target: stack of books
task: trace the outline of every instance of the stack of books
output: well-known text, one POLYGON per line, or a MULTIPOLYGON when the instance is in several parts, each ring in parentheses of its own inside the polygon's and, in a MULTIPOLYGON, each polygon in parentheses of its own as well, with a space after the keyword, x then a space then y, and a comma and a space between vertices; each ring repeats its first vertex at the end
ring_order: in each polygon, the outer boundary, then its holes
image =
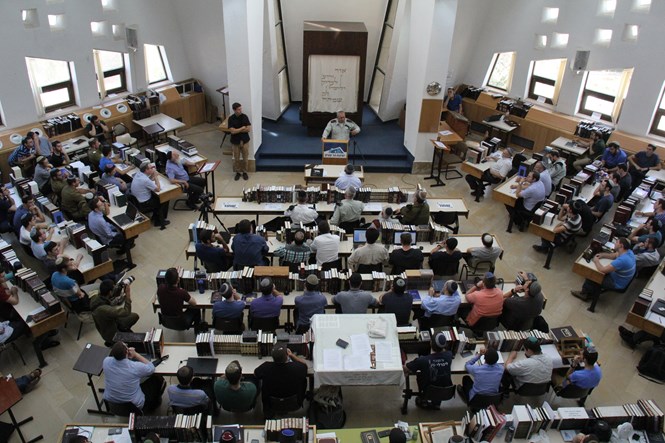
POLYGON ((131 413, 129 417, 129 424, 128 429, 133 438, 133 441, 142 441, 145 436, 151 432, 155 432, 162 438, 172 439, 182 442, 201 442, 212 441, 212 416, 201 414, 190 415, 178 414, 167 416, 148 416, 138 415, 131 413))
POLYGON ((485 334, 486 346, 493 348, 500 352, 504 352, 519 351, 523 349, 523 344, 526 339, 532 337, 537 338, 540 344, 551 344, 555 342, 555 336, 551 333, 546 333, 536 330, 529 331, 487 331, 485 334))
POLYGON ((288 429, 293 430, 297 441, 309 441, 308 430, 309 432, 309 425, 308 420, 305 416, 301 418, 294 418, 272 419, 266 420, 264 428, 266 441, 279 441, 282 430, 288 429))
POLYGON ((113 342, 122 341, 129 347, 133 347, 140 354, 146 355, 150 358, 161 358, 164 346, 164 337, 162 329, 153 328, 148 331, 143 333, 129 332, 117 332, 114 337, 113 342))

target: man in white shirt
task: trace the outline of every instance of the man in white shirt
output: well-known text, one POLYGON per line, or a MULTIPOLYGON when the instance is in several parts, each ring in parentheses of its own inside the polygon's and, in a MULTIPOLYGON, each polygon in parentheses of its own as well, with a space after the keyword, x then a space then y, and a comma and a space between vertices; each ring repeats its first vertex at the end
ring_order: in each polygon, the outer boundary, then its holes
POLYGON ((517 356, 517 351, 512 351, 505 363, 505 371, 503 381, 506 388, 512 383, 518 390, 524 383, 541 384, 551 381, 553 365, 552 359, 547 355, 543 354, 540 345, 535 337, 529 337, 524 341, 525 359, 516 360, 517 356))
POLYGON ((488 182, 493 184, 498 183, 506 177, 512 168, 512 163, 511 152, 509 148, 505 148, 491 154, 491 155, 486 158, 486 162, 492 162, 493 163, 491 167, 483 172, 481 179, 479 179, 470 174, 465 175, 465 179, 469 185, 472 191, 472 195, 477 196, 476 201, 479 201, 479 198, 484 195, 485 190, 485 186, 484 182, 488 182))
POLYGON ((360 178, 354 175, 354 168, 352 164, 347 164, 342 175, 336 180, 335 185, 339 190, 343 191, 352 186, 357 189, 361 187, 361 183, 360 178))
POLYGON ((540 179, 544 186, 545 190, 546 196, 550 196, 552 189, 552 179, 549 172, 545 167, 541 161, 539 161, 534 164, 534 170, 540 173, 540 179))
POLYGON ((317 265, 322 266, 326 269, 330 269, 334 265, 338 264, 338 257, 340 241, 339 236, 330 233, 330 225, 326 220, 319 222, 318 227, 319 234, 314 239, 310 245, 312 252, 316 253, 316 259, 317 265))
POLYGON ((138 172, 134 175, 131 185, 131 193, 137 200, 139 204, 138 209, 143 213, 152 212, 152 218, 154 226, 159 226, 162 231, 170 222, 167 218, 168 216, 169 202, 160 203, 159 198, 155 193, 158 193, 161 189, 159 177, 154 163, 144 164, 140 167, 138 172))
POLYGON ((292 206, 283 214, 286 216, 291 218, 292 223, 299 223, 306 225, 313 223, 318 218, 318 214, 316 210, 309 207, 307 203, 307 192, 300 190, 297 195, 297 205, 292 206))

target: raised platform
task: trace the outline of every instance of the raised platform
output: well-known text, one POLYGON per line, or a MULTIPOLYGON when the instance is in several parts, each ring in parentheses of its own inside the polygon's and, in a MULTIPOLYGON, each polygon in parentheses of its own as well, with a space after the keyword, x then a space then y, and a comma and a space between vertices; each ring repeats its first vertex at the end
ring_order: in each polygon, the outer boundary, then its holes
MULTIPOLYGON (((321 138, 308 136, 306 127, 302 126, 299 117, 300 103, 292 103, 278 121, 263 119, 263 142, 255 155, 257 171, 302 171, 305 164, 321 163, 321 138)), ((366 171, 411 173, 413 157, 403 145, 404 132, 398 125, 397 121, 382 123, 368 106, 364 106, 362 131, 356 139, 357 149, 354 158, 352 142, 349 147, 351 159, 355 158, 356 164, 363 165, 366 171), (361 150, 365 160, 360 155, 361 150)))

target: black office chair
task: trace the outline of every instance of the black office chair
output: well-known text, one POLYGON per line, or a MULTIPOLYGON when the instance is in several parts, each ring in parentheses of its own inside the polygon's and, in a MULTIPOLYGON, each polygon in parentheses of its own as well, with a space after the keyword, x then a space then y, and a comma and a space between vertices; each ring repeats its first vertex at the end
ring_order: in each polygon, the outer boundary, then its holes
POLYGON ((501 393, 491 395, 487 394, 477 394, 468 402, 468 406, 474 414, 480 410, 485 409, 492 405, 497 406, 500 404, 503 398, 501 393))
POLYGON ((405 390, 403 395, 404 401, 401 410, 402 415, 407 413, 408 402, 412 396, 419 396, 422 400, 436 404, 453 399, 457 390, 457 386, 453 384, 453 385, 446 387, 442 387, 430 384, 426 388, 423 393, 418 392, 414 392, 410 390, 405 390))
POLYGON ((250 329, 256 331, 261 330, 265 332, 274 332, 279 326, 279 317, 257 318, 250 316, 249 319, 249 325, 250 329))
POLYGON ((620 294, 624 294, 632 284, 637 274, 635 273, 628 284, 622 289, 609 289, 601 288, 600 293, 596 297, 592 298, 590 306, 586 309, 590 312, 594 313, 596 305, 601 294, 608 292, 612 292, 620 294))
POLYGON ((270 410, 276 414, 281 415, 287 414, 298 410, 302 408, 302 402, 298 398, 298 394, 293 395, 288 397, 283 398, 270 396, 269 399, 270 406, 270 410))
POLYGON ((321 270, 324 271, 332 269, 341 269, 341 259, 337 259, 337 260, 329 262, 323 263, 321 266, 321 270))
POLYGON ((476 276, 483 276, 487 272, 493 272, 495 267, 494 263, 490 261, 476 261, 475 265, 463 264, 459 276, 459 281, 465 281, 469 279, 469 276, 473 277, 476 276))
POLYGON ((451 230, 453 234, 457 234, 459 230, 459 217, 458 213, 454 212, 437 212, 432 214, 432 218, 435 223, 442 225, 451 230))
POLYGON ((104 403, 106 407, 107 411, 117 416, 128 417, 132 413, 139 415, 143 415, 143 411, 132 403, 131 402, 119 403, 112 402, 108 400, 104 399, 104 403))
POLYGON ((167 316, 158 311, 159 323, 165 328, 178 331, 185 331, 190 329, 191 325, 185 319, 184 315, 174 316, 167 316))
POLYGON ((475 337, 482 337, 486 331, 492 331, 498 328, 499 324, 499 315, 494 317, 481 317, 474 325, 471 329, 475 337))
POLYGON ((170 408, 173 414, 174 415, 179 414, 188 415, 203 414, 208 415, 211 411, 211 407, 207 405, 200 405, 189 407, 183 407, 172 405, 171 404, 170 408))
POLYGON ((537 383, 525 383, 513 392, 522 397, 539 397, 543 395, 548 393, 551 383, 552 382, 548 382, 536 384, 537 383))
POLYGON ((592 391, 594 389, 584 389, 570 383, 562 388, 558 390, 555 387, 554 391, 557 397, 568 399, 575 399, 580 406, 584 406, 585 401, 592 391))
POLYGON ((357 269, 356 272, 362 274, 370 274, 374 271, 378 272, 382 272, 383 270, 383 265, 380 263, 376 264, 359 264, 357 269))
POLYGON ((24 366, 26 365, 24 358, 20 349, 15 342, 20 337, 16 337, 15 339, 0 344, 0 355, 5 351, 11 349, 15 351, 19 356, 24 366))
POLYGON ((456 323, 456 316, 454 315, 449 316, 438 314, 433 314, 428 317, 423 316, 418 319, 419 325, 420 330, 426 330, 437 327, 454 326, 456 323))
POLYGON ((226 319, 218 317, 214 317, 213 325, 216 330, 221 331, 224 335, 228 335, 241 334, 244 329, 244 324, 243 320, 244 314, 239 317, 234 319, 226 319))
POLYGON ((339 227, 343 229, 348 233, 351 233, 356 229, 360 228, 361 223, 361 219, 356 221, 351 221, 343 222, 339 224, 339 227))

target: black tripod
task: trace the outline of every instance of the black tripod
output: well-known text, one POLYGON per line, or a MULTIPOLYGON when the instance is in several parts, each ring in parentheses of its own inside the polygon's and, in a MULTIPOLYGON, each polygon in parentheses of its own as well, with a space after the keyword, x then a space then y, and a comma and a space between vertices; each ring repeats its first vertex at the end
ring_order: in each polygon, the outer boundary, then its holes
POLYGON ((356 151, 359 153, 363 161, 363 165, 367 165, 367 161, 362 151, 358 146, 357 143, 356 138, 352 136, 353 150, 353 156, 352 163, 355 167, 356 155, 356 151))
POLYGON ((209 223, 209 214, 212 214, 217 221, 226 233, 230 234, 230 232, 221 220, 218 215, 214 213, 211 204, 211 194, 203 194, 200 198, 202 203, 199 209, 200 213, 197 221, 204 221, 205 223, 209 223))

